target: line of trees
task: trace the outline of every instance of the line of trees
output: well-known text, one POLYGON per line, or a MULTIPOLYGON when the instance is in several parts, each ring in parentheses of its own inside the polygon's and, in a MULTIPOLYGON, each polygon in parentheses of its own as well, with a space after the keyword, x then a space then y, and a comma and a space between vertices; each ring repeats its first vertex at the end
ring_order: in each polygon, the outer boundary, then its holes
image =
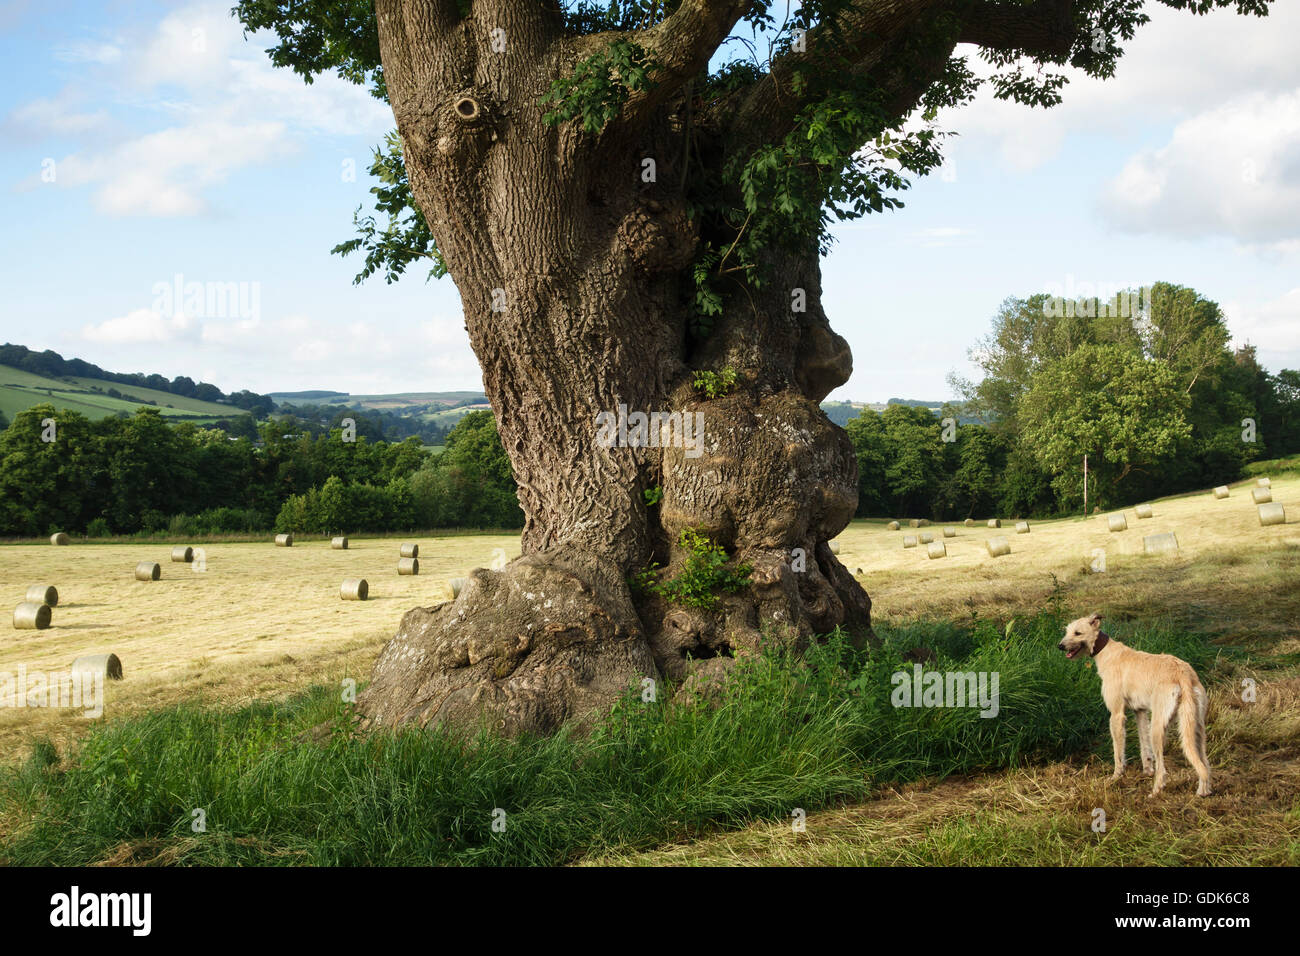
POLYGON ((344 441, 341 428, 317 435, 287 431, 288 422, 273 419, 260 424, 256 441, 188 423, 169 424, 156 409, 146 408, 125 419, 110 417, 95 422, 78 413, 43 404, 21 412, 0 436, 0 536, 41 536, 57 531, 96 534, 125 534, 171 530, 181 534, 271 530, 360 532, 438 527, 519 527, 522 522, 513 479, 490 412, 469 412, 448 436, 445 452, 434 456, 416 437, 397 443, 367 440, 344 441))
POLYGON ((1089 455, 1088 501, 1100 508, 1205 487, 1238 477, 1250 461, 1300 453, 1300 372, 1286 369, 1274 376, 1258 364, 1253 346, 1232 349, 1220 306, 1185 287, 1156 282, 1142 314, 1127 314, 1121 304, 1139 301, 1135 292, 1108 303, 1090 299, 1062 303, 1045 295, 1004 301, 989 333, 970 353, 985 375, 979 381, 951 380, 964 403, 945 407, 938 418, 925 409, 890 406, 882 414, 866 410, 846 425, 860 462, 859 516, 924 516, 939 520, 976 516, 1041 517, 1080 511, 1083 498, 1082 461, 1089 455), (982 422, 944 428, 942 418, 959 419, 964 412, 982 422))

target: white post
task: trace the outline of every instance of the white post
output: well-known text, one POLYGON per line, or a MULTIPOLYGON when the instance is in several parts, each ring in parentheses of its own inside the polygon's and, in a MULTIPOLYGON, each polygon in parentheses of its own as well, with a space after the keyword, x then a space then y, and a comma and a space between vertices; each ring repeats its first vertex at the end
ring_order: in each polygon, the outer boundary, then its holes
POLYGON ((1083 461, 1083 470, 1084 486, 1083 491, 1084 513, 1085 519, 1088 515, 1087 504, 1088 480, 1088 455, 1085 453, 1083 461))

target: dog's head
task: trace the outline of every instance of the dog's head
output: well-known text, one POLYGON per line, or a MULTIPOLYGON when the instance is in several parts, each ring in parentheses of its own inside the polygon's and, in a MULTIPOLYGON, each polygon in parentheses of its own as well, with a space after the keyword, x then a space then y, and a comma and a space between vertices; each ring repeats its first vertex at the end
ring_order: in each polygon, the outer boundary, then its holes
POLYGON ((1095 613, 1088 617, 1080 618, 1067 625, 1064 638, 1058 645, 1058 649, 1062 650, 1068 658, 1073 659, 1081 653, 1086 651, 1090 656, 1093 652, 1095 643, 1100 635, 1100 626, 1102 619, 1099 613, 1095 613))

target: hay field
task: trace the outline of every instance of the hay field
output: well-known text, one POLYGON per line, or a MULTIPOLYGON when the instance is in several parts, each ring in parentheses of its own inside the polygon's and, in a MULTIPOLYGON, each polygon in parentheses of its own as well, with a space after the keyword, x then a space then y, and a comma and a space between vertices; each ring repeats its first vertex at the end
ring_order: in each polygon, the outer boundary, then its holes
MULTIPOLYGON (((205 544, 206 571, 170 562, 171 540, 138 544, 0 545, 0 590, 8 616, 31 584, 55 584, 61 595, 50 630, 16 631, 5 617, 0 672, 65 670, 78 655, 111 652, 122 658, 125 680, 107 684, 106 717, 122 716, 191 699, 233 705, 351 676, 365 682, 376 655, 407 609, 450 599, 449 579, 490 564, 497 547, 510 559, 519 553, 519 539, 511 534, 420 538, 420 575, 397 575, 399 538, 353 538, 347 551, 331 551, 328 539, 298 539, 290 549, 266 542, 205 544), (366 578, 371 596, 366 602, 341 601, 337 592, 344 578, 366 578), (160 562, 163 579, 144 583, 132 579, 137 561, 160 562)), ((1105 515, 1031 523, 1031 533, 1019 536, 1006 518, 1001 530, 957 525, 957 537, 942 539, 942 524, 926 527, 948 546, 948 557, 930 560, 923 546, 903 550, 902 537, 919 529, 887 530, 885 520, 857 520, 839 537, 840 559, 868 589, 876 619, 901 622, 925 617, 1010 616, 1042 607, 1056 577, 1065 585, 1069 606, 1117 617, 1159 614, 1219 632, 1227 642, 1267 646, 1270 654, 1300 651, 1300 475, 1275 477, 1272 497, 1289 508, 1286 525, 1261 528, 1249 493, 1254 479, 1234 485, 1231 498, 1216 501, 1209 491, 1154 502, 1154 517, 1140 521, 1129 507, 1127 532, 1109 533, 1105 515), (1143 535, 1175 531, 1181 548, 1177 555, 1142 555, 1143 535), (1012 554, 993 560, 984 547, 988 537, 1001 534, 1011 542, 1012 554), (1087 572, 1095 548, 1106 549, 1106 573, 1087 572)), ((18 760, 32 734, 47 734, 59 744, 84 733, 91 724, 78 711, 0 708, 0 763, 18 760)))
MULTIPOLYGON (((0 545, 0 592, 4 601, 4 640, 0 647, 0 672, 65 671, 79 655, 112 652, 122 658, 125 680, 107 682, 105 716, 111 718, 193 699, 232 704, 302 689, 310 684, 350 676, 365 681, 376 653, 395 631, 404 611, 450 599, 449 579, 489 565, 498 547, 511 559, 520 552, 515 535, 460 535, 441 538, 353 538, 348 550, 331 550, 329 539, 299 539, 288 549, 265 543, 205 543, 206 571, 170 561, 171 543, 0 545), (53 610, 53 626, 42 631, 13 629, 10 616, 30 584, 57 586, 60 602, 53 610), (398 576, 398 545, 406 540, 420 543, 419 576, 398 576), (366 578, 371 597, 365 602, 340 600, 339 589, 344 578, 366 578), (132 576, 138 561, 159 562, 162 580, 140 582, 132 576)), ((25 741, 33 734, 47 734, 59 744, 86 731, 91 724, 78 711, 0 707, 0 761, 11 762, 26 754, 25 741)))

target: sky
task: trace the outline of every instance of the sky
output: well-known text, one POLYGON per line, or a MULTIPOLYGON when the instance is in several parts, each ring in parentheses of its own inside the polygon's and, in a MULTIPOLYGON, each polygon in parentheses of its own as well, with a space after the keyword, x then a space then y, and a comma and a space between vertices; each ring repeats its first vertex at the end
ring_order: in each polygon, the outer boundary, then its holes
MULTIPOLYGON (((185 375, 233 391, 339 390, 355 393, 479 389, 481 381, 454 284, 415 270, 391 286, 379 278, 352 285, 360 260, 330 255, 330 247, 353 236, 352 214, 368 201, 370 153, 394 124, 388 108, 363 89, 327 75, 310 84, 269 64, 267 36, 246 37, 229 12, 234 3, 0 0, 0 52, 11 79, 0 91, 0 278, 6 291, 0 339, 93 362, 111 371, 185 375), (210 295, 193 300, 194 284, 210 295)), ((877 402, 893 397, 938 400, 952 397, 949 375, 974 376, 969 354, 1005 298, 1049 291, 1070 295, 1161 281, 1187 285, 1223 306, 1235 344, 1251 343, 1269 370, 1300 366, 1300 5, 1286 0, 1266 20, 1220 12, 1202 18, 1149 3, 1152 22, 1141 30, 1109 82, 1076 77, 1059 108, 1038 111, 987 97, 938 118, 952 133, 946 166, 904 193, 905 209, 835 226, 836 245, 823 262, 823 307, 854 353, 853 377, 830 398, 877 402)))

